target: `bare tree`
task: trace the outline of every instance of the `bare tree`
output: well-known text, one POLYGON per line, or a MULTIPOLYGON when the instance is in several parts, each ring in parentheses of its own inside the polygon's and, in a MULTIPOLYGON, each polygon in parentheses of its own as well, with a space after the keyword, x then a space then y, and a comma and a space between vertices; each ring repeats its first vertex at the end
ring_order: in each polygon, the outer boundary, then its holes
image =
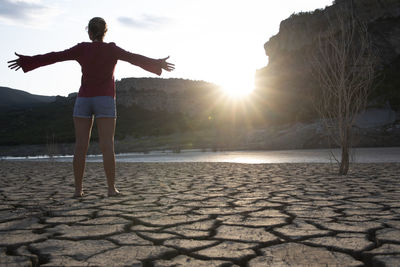
POLYGON ((327 16, 327 26, 318 36, 316 41, 317 45, 312 54, 311 65, 312 72, 317 81, 318 87, 314 94, 313 103, 328 132, 329 136, 334 143, 340 147, 341 151, 341 159, 337 160, 339 164, 339 175, 345 175, 348 173, 350 161, 350 151, 352 147, 353 127, 357 115, 365 109, 374 78, 376 57, 373 51, 371 41, 369 37, 366 24, 356 19, 351 8, 347 7, 343 7, 333 16, 327 16))

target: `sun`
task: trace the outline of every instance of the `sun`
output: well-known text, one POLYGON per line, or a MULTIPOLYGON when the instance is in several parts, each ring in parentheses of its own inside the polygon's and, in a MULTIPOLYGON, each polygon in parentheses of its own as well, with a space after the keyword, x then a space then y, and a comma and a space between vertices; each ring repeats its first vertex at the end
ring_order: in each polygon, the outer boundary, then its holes
POLYGON ((238 76, 234 77, 230 77, 230 78, 220 82, 220 87, 223 93, 229 97, 233 99, 242 99, 247 97, 253 92, 254 88, 254 78, 252 79, 243 77, 239 77, 238 76))

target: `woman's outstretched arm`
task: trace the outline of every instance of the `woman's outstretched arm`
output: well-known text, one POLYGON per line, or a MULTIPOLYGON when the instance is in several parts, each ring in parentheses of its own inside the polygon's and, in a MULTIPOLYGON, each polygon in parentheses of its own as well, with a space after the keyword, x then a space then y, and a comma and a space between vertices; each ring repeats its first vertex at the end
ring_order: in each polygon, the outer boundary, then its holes
POLYGON ((53 52, 41 55, 31 56, 27 56, 16 53, 14 54, 19 58, 9 61, 8 61, 10 69, 14 69, 16 71, 22 68, 23 72, 27 72, 40 67, 52 64, 63 61, 70 60, 76 60, 79 55, 79 45, 78 45, 66 50, 58 52, 53 52))
POLYGON ((132 53, 125 50, 119 47, 114 44, 115 46, 115 50, 114 50, 118 59, 128 62, 132 64, 140 67, 147 71, 151 72, 158 75, 161 75, 162 71, 163 70, 170 71, 174 70, 175 66, 174 64, 167 62, 168 57, 160 59, 156 59, 150 58, 137 54, 132 53))

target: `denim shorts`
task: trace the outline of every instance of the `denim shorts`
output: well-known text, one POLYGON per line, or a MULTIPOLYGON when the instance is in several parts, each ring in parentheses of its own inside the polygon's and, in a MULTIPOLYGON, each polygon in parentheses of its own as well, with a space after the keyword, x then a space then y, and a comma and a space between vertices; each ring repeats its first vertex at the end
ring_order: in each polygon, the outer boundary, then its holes
POLYGON ((97 96, 95 97, 77 97, 76 100, 73 113, 73 117, 86 118, 92 118, 94 114, 95 118, 116 118, 116 105, 115 98, 111 96, 97 96))

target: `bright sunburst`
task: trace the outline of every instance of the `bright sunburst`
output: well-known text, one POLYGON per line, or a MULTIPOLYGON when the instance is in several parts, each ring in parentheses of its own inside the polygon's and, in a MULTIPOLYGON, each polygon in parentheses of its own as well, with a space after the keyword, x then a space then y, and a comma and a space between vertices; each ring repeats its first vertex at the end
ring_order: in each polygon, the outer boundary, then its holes
POLYGON ((251 94, 251 93, 254 89, 254 80, 252 79, 247 79, 243 77, 238 77, 233 76, 225 81, 220 82, 221 89, 223 92, 225 94, 231 98, 236 99, 241 99, 246 97, 251 94))

